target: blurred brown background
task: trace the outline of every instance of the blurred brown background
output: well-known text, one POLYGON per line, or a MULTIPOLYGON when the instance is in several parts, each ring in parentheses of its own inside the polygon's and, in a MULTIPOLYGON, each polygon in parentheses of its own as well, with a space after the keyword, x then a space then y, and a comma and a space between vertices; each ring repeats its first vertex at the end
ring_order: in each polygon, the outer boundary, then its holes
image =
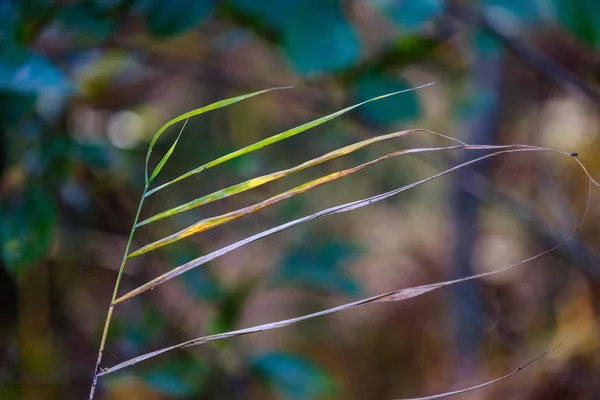
MULTIPOLYGON (((74 399, 87 397, 108 304, 143 186, 145 151, 156 129, 174 116, 219 100, 276 86, 294 85, 294 89, 273 92, 191 119, 174 153, 157 180, 163 183, 201 164, 279 132, 375 96, 431 82, 433 86, 367 104, 327 124, 199 174, 151 197, 142 211, 143 218, 243 180, 293 166, 359 140, 404 129, 425 128, 477 144, 533 144, 577 152, 594 177, 600 177, 599 90, 600 3, 595 0, 480 1, 408 0, 88 0, 0 1, 0 252, 0 399, 74 399)), ((461 396, 466 399, 600 399, 600 212, 595 189, 588 218, 580 234, 552 254, 508 272, 450 287, 404 302, 373 305, 271 331, 175 351, 101 378, 97 399, 385 399, 422 396, 462 388, 502 376, 568 337, 562 346, 507 381, 461 396)), ((200 336, 290 318, 390 290, 471 275, 524 259, 562 241, 581 220, 588 182, 570 159, 550 154, 525 153, 497 157, 357 211, 321 218, 237 250, 116 307, 103 363, 105 367, 154 350, 200 336)), ((400 187, 475 157, 474 152, 448 152, 398 157, 128 263, 120 293, 124 293, 185 262, 260 231, 319 210, 400 187)), ((261 187, 137 230, 134 249, 205 218, 252 204, 330 172, 352 167, 401 148, 452 145, 450 141, 423 132, 381 143, 261 187)), ((170 146, 177 130, 173 128, 157 142, 150 164, 155 165, 170 146)))

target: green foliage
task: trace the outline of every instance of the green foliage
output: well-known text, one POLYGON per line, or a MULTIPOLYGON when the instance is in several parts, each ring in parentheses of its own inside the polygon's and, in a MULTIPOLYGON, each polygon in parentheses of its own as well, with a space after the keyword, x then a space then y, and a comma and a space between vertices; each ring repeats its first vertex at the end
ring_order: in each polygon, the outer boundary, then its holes
MULTIPOLYGON (((365 120, 373 124, 383 126, 388 126, 397 122, 418 117, 420 113, 420 105, 417 97, 414 92, 409 92, 401 96, 388 98, 380 101, 376 104, 367 104, 359 111, 365 120)), ((400 91, 409 89, 411 85, 403 79, 384 75, 374 74, 363 77, 358 80, 353 88, 355 101, 360 102, 374 97, 390 91, 400 91)))
POLYGON ((215 0, 179 0, 175 1, 165 0, 137 0, 139 11, 145 20, 150 33, 158 37, 166 37, 178 35, 194 27, 209 15, 213 8, 215 0))
POLYGON ((68 90, 72 87, 65 75, 43 57, 14 43, 3 40, 0 43, 0 90, 8 90, 23 93, 37 93, 42 90, 68 90))
POLYGON ((111 17, 104 9, 92 2, 87 1, 80 2, 68 5, 60 9, 58 14, 57 19, 64 28, 77 34, 84 36, 89 36, 100 41, 106 39, 115 31, 117 22, 115 18, 111 17))
POLYGON ((51 246, 56 218, 56 210, 48 192, 40 188, 29 188, 19 198, 5 199, 0 203, 0 213, 2 220, 0 227, 0 244, 2 258, 9 271, 15 278, 19 278, 27 273, 38 261, 46 256, 51 246))
POLYGON ((337 71, 351 65, 359 57, 360 45, 352 27, 342 13, 340 2, 333 0, 311 0, 302 2, 293 11, 284 26, 282 44, 295 69, 302 75, 312 75, 320 73, 337 71))
POLYGON ((443 0, 421 0, 417 1, 405 0, 377 0, 377 4, 384 14, 388 16, 400 26, 407 29, 414 29, 418 28, 425 22, 430 20, 442 11, 443 7, 443 0))
POLYGON ((312 76, 325 73, 338 71, 351 65, 358 59, 360 52, 360 44, 349 21, 344 14, 340 0, 301 0, 279 1, 275 2, 267 0, 230 0, 227 2, 244 13, 257 19, 260 23, 273 30, 280 36, 282 47, 297 72, 304 76, 312 76))
POLYGON ((555 11, 557 19, 563 27, 577 39, 594 47, 597 49, 600 45, 600 2, 596 0, 581 0, 577 1, 561 0, 555 0, 555 11))
POLYGON ((227 2, 237 8, 241 11, 250 15, 258 19, 263 24, 280 32, 283 30, 288 20, 293 14, 296 7, 305 0, 289 0, 283 1, 261 0, 227 0, 227 2))
POLYGON ((126 318, 117 319, 114 324, 114 330, 111 334, 119 339, 119 346, 122 352, 126 354, 136 354, 149 347, 155 346, 164 336, 168 322, 163 314, 154 308, 148 307, 143 307, 133 315, 126 318))
POLYGON ((307 359, 293 354, 278 352, 271 352, 269 353, 263 353, 253 357, 250 361, 250 365, 253 371, 260 375, 283 398, 293 400, 302 400, 315 399, 331 393, 335 388, 332 380, 325 370, 319 367, 307 359))
POLYGON ((286 253, 285 257, 273 275, 274 282, 280 285, 299 285, 314 289, 339 292, 348 295, 358 295, 361 291, 361 285, 349 275, 343 268, 359 255, 359 250, 356 244, 336 238, 320 238, 314 235, 305 235, 303 239, 293 245, 286 253))
POLYGON ((523 23, 528 23, 530 28, 532 27, 531 23, 538 21, 542 17, 542 12, 539 1, 503 0, 482 0, 481 3, 484 7, 484 10, 489 17, 503 19, 510 18, 523 23))
MULTIPOLYGON (((222 298, 225 293, 219 282, 211 273, 209 269, 205 268, 199 268, 191 271, 182 277, 182 282, 188 291, 201 300, 216 303, 222 298)), ((180 265, 192 259, 196 256, 198 249, 193 252, 191 247, 186 247, 182 249, 171 249, 167 254, 171 265, 180 265)))
POLYGON ((179 398, 188 398, 194 395, 201 393, 203 385, 208 377, 208 368, 196 357, 187 357, 183 355, 160 363, 152 369, 142 371, 139 375, 143 382, 150 387, 162 393, 179 398))

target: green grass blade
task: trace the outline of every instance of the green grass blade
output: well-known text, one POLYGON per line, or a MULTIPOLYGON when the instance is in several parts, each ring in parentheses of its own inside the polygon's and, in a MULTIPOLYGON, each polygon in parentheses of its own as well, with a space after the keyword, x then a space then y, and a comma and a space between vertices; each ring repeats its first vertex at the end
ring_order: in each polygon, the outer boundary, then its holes
POLYGON ((177 144, 179 139, 189 120, 190 119, 186 119, 176 139, 168 151, 163 157, 157 166, 156 166, 149 179, 149 183, 150 182, 155 178, 167 161, 173 152, 177 144))
POLYGON ((208 163, 198 167, 166 183, 154 188, 146 193, 146 197, 170 185, 202 171, 243 155, 247 154, 288 138, 334 119, 362 105, 392 96, 426 87, 434 83, 429 83, 417 87, 391 93, 376 97, 354 105, 301 125, 285 131, 238 150, 218 158, 208 163))
POLYGON ((331 152, 288 169, 257 177, 215 192, 184 204, 167 210, 140 222, 137 226, 142 226, 195 208, 257 187, 310 167, 353 152, 374 143, 408 134, 417 130, 408 130, 380 136, 365 140, 342 148, 331 152))
POLYGON ((148 166, 151 153, 157 140, 164 132, 167 128, 179 122, 190 118, 191 117, 202 114, 206 112, 221 108, 252 97, 269 92, 274 90, 285 89, 290 87, 278 87, 274 88, 263 90, 240 96, 235 97, 219 101, 198 109, 193 110, 183 114, 169 121, 158 130, 152 139, 148 148, 145 167, 145 174, 146 186, 150 183, 151 179, 148 176, 148 166))

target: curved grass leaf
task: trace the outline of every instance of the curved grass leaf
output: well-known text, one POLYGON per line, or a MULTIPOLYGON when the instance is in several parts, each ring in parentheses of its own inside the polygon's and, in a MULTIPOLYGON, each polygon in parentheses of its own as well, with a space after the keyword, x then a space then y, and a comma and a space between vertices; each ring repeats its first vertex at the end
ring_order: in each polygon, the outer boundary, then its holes
POLYGON ((146 187, 151 181, 148 176, 148 164, 151 153, 156 142, 166 129, 178 122, 189 119, 190 117, 202 114, 209 111, 224 107, 249 98, 275 90, 290 88, 288 87, 277 87, 274 88, 263 90, 240 96, 227 99, 216 102, 204 107, 196 109, 181 115, 171 120, 165 124, 156 132, 149 145, 146 158, 145 172, 146 187))
POLYGON ((168 151, 163 157, 157 166, 156 166, 149 179, 149 181, 152 181, 160 171, 165 164, 167 162, 174 150, 182 133, 186 126, 189 119, 186 119, 176 139, 168 151))
POLYGON ((207 204, 252 189, 302 170, 351 153, 374 143, 406 135, 415 132, 425 132, 434 134, 457 142, 465 146, 465 143, 453 138, 430 131, 421 129, 412 129, 379 136, 349 145, 303 163, 291 168, 254 178, 218 191, 165 211, 151 217, 137 224, 137 227, 149 224, 207 204))
MULTIPOLYGON (((288 138, 322 124, 338 117, 362 105, 392 96, 426 87, 432 85, 433 83, 423 85, 408 89, 390 93, 373 98, 343 109, 328 115, 306 123, 270 137, 218 158, 208 163, 198 167, 166 183, 152 189, 145 194, 146 197, 174 183, 207 169, 215 166, 232 159, 247 154, 288 138)), ((169 126, 176 122, 192 116, 187 113, 167 123, 156 135, 160 134, 169 126)), ((152 140, 149 150, 148 157, 155 140, 152 140)), ((261 94, 263 92, 258 92, 252 95, 261 94)), ((251 95, 246 95, 244 98, 250 97, 251 95)))
MULTIPOLYGON (((442 147, 440 148, 425 148, 401 150, 396 152, 391 153, 355 167, 335 172, 313 180, 270 198, 264 201, 221 215, 204 219, 188 227, 166 237, 146 245, 130 254, 127 258, 132 258, 160 248, 188 237, 208 230, 232 221, 297 195, 304 193, 322 185, 352 174, 370 166, 390 158, 406 154, 446 150, 450 147, 442 147)), ((460 145, 452 148, 465 148, 465 145, 460 145)))
MULTIPOLYGON (((322 210, 316 213, 289 222, 259 233, 183 264, 135 289, 115 300, 114 304, 122 302, 195 268, 245 245, 274 234, 288 229, 305 222, 327 215, 346 212, 380 201, 450 173, 464 167, 482 160, 502 154, 527 151, 548 151, 570 156, 569 153, 558 150, 522 145, 500 146, 472 145, 470 146, 452 146, 440 149, 444 150, 469 149, 477 150, 482 149, 499 150, 499 151, 468 161, 421 180, 391 191, 374 196, 322 210)), ((591 182, 600 187, 599 183, 593 180, 585 167, 577 158, 572 158, 577 162, 591 182)), ((421 149, 411 149, 415 152, 421 149)))

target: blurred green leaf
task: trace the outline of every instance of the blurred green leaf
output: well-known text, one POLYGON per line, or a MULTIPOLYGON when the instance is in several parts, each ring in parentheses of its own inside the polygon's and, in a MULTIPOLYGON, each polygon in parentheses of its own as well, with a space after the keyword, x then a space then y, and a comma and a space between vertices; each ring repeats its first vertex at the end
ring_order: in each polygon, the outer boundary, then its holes
POLYGON ((294 67, 301 75, 312 75, 318 73, 336 71, 349 66, 358 59, 360 44, 352 28, 342 12, 340 2, 336 0, 306 0, 294 9, 293 15, 284 26, 282 44, 294 67))
POLYGON ((279 352, 271 352, 267 353, 263 353, 253 357, 250 361, 250 368, 266 380, 269 385, 284 398, 293 400, 314 399, 327 394, 333 391, 334 385, 330 377, 326 371, 305 358, 291 354, 279 352))
POLYGON ((142 15, 146 22, 149 32, 153 35, 160 37, 174 36, 194 27, 202 20, 207 17, 213 8, 215 0, 140 0, 137 2, 142 15))
POLYGON ((1 37, 0 44, 13 41, 19 18, 19 15, 17 6, 18 2, 14 1, 0 1, 0 33, 1 37))
POLYGON ((358 282, 348 275, 344 269, 345 264, 358 256, 359 251, 356 244, 333 238, 319 239, 311 236, 304 239, 289 249, 283 261, 275 271, 273 277, 275 283, 280 284, 302 285, 311 288, 323 290, 331 290, 350 295, 357 295, 362 291, 358 282))
POLYGON ((123 354, 137 354, 147 348, 151 347, 163 338, 167 326, 167 322, 165 318, 156 308, 150 307, 145 307, 134 315, 130 315, 125 318, 120 318, 115 320, 108 336, 118 338, 118 343, 120 350, 123 354))
POLYGON ((391 18, 399 25, 408 29, 416 29, 423 23, 429 20, 442 11, 443 7, 442 0, 378 0, 376 3, 383 13, 391 18))
POLYGON ((179 359, 170 359, 150 370, 144 371, 139 375, 146 385, 154 389, 165 394, 172 396, 189 398, 189 397, 199 393, 208 375, 208 370, 206 366, 196 359, 188 357, 179 357, 179 359))
MULTIPOLYGON (((420 113, 420 105, 417 97, 414 92, 408 92, 399 96, 383 99, 375 105, 371 104, 366 104, 359 111, 366 120, 371 123, 384 126, 408 119, 416 118, 420 113)), ((408 82, 402 79, 383 75, 376 75, 372 74, 364 77, 358 80, 353 88, 354 96, 354 101, 358 102, 392 91, 408 90, 411 86, 408 82)))
POLYGON ((19 4, 20 28, 21 30, 25 29, 26 30, 39 22, 43 22, 45 19, 50 17, 52 13, 53 0, 29 0, 18 2, 19 4))
POLYGON ((475 29, 470 33, 470 37, 473 48, 478 55, 488 56, 492 56, 499 53, 503 49, 503 45, 493 36, 485 31, 479 29, 475 29))
POLYGON ((576 38, 588 44, 596 47, 600 46, 600 1, 596 0, 580 0, 576 1, 564 0, 554 0, 554 7, 555 14, 560 24, 576 38))
POLYGON ((283 1, 261 0, 228 0, 229 3, 240 10, 257 18, 263 23, 274 29, 281 30, 292 15, 294 10, 303 0, 289 0, 283 1))
MULTIPOLYGON (((182 282, 190 292, 202 300, 214 302, 222 298, 223 294, 223 289, 208 268, 197 268, 182 277, 182 282)), ((172 265, 180 265, 196 257, 198 251, 202 251, 202 249, 197 249, 197 244, 192 247, 171 247, 167 254, 172 265), (193 247, 196 251, 192 251, 193 247)))
POLYGON ((531 23, 537 20, 542 16, 542 12, 539 1, 507 0, 482 0, 482 5, 485 7, 485 11, 488 16, 501 19, 506 18, 512 18, 531 23))
POLYGON ((21 93, 9 91, 0 91, 0 120, 3 125, 8 126, 18 123, 22 117, 34 110, 36 98, 35 94, 27 93, 21 93))
POLYGON ((2 259, 11 275, 16 278, 21 277, 31 269, 35 263, 44 257, 50 249, 53 231, 56 220, 56 210, 48 192, 38 188, 29 188, 17 199, 4 199, 0 205, 0 242, 2 259))
POLYGON ((8 90, 23 93, 36 93, 42 90, 58 90, 65 91, 73 89, 71 85, 64 74, 43 57, 12 43, 5 41, 0 41, 0 90, 8 90))
POLYGON ((100 40, 108 38, 114 31, 116 27, 116 19, 111 17, 94 3, 88 1, 84 1, 62 7, 60 9, 57 19, 65 28, 94 38, 100 40))

